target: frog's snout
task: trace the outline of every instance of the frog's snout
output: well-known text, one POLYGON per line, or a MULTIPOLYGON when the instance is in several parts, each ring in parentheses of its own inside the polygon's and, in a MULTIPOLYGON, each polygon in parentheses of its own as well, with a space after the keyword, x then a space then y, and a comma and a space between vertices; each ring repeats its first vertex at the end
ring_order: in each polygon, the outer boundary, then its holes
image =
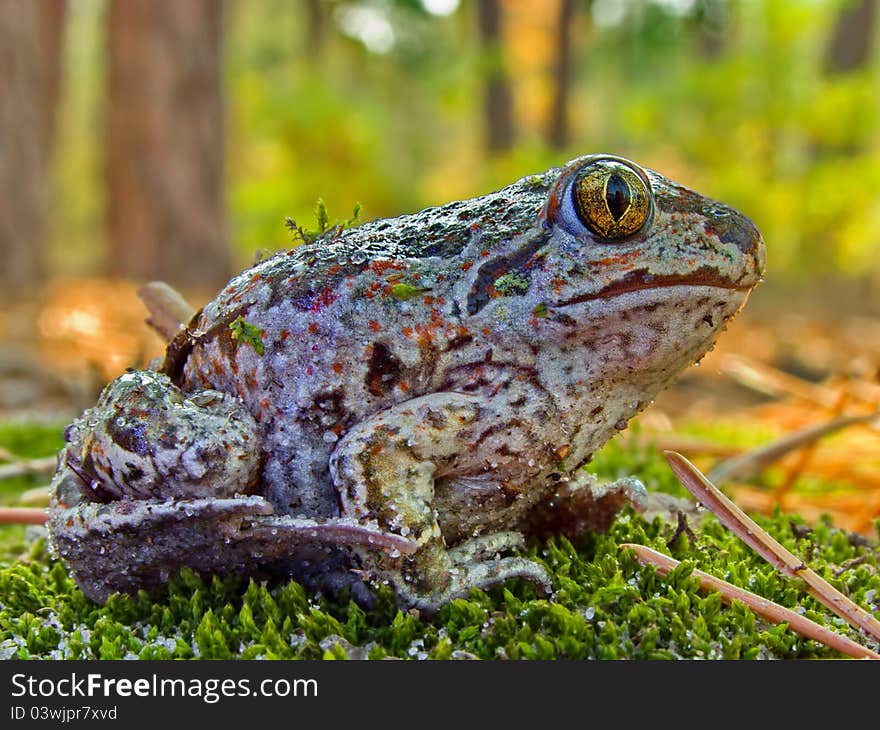
POLYGON ((747 257, 747 264, 754 274, 756 282, 763 275, 766 264, 766 254, 763 238, 759 230, 750 219, 732 208, 725 206, 723 211, 716 210, 714 219, 712 223, 712 229, 722 243, 735 245, 743 255, 747 257))

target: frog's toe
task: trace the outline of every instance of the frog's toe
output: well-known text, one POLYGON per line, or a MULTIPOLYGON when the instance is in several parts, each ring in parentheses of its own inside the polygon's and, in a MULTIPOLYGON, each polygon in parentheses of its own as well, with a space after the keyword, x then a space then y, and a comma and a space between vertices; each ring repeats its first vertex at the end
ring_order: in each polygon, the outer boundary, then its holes
POLYGON ((448 550, 449 559, 456 565, 472 563, 492 557, 498 553, 522 547, 525 541, 523 534, 515 531, 503 531, 475 537, 448 550))
POLYGON ((502 584, 511 579, 519 578, 530 581, 545 593, 551 593, 551 583, 549 574, 542 565, 522 557, 508 557, 455 566, 450 571, 450 581, 442 590, 426 593, 418 593, 406 584, 397 586, 398 595, 402 602, 429 613, 435 612, 446 603, 459 598, 467 598, 473 589, 486 589, 502 584))

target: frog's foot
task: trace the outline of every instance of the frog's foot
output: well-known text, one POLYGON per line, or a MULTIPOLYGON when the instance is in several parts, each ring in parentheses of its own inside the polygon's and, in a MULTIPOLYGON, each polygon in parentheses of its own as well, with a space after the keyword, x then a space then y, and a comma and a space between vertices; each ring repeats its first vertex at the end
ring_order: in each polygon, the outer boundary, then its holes
POLYGON ((575 538, 587 532, 605 532, 623 508, 629 504, 640 512, 644 511, 647 500, 647 493, 643 484, 635 477, 627 477, 611 482, 601 482, 591 474, 581 471, 576 477, 560 485, 548 499, 529 514, 523 529, 528 533, 544 537, 554 534, 563 534, 570 538, 575 538))
POLYGON ((446 603, 458 598, 466 598, 473 589, 487 589, 517 578, 530 581, 545 593, 551 593, 551 583, 549 575, 542 565, 522 557, 492 558, 473 562, 469 561, 457 562, 461 555, 449 550, 452 562, 448 572, 448 580, 442 588, 428 590, 415 586, 400 574, 389 576, 402 603, 430 614, 435 612, 446 603))
MULTIPOLYGON (((343 515, 356 517, 359 521, 374 520, 382 530, 413 540, 417 548, 411 555, 391 561, 374 550, 358 550, 366 567, 392 581, 403 603, 432 611, 450 599, 467 595, 471 589, 488 587, 512 578, 526 578, 546 587, 549 583, 547 574, 539 565, 517 557, 495 559, 496 554, 518 544, 522 538, 508 532, 491 533, 448 550, 438 516, 434 488, 434 474, 452 477, 503 466, 504 459, 520 468, 517 453, 536 441, 523 432, 525 419, 511 421, 503 406, 481 396, 444 391, 398 404, 350 430, 338 443, 330 459, 330 470, 338 489, 343 515), (505 448, 490 454, 485 464, 472 456, 472 445, 497 432, 505 448)), ((457 528, 463 516, 445 514, 444 524, 457 528)), ((472 513, 482 510, 477 497, 469 507, 472 513)))

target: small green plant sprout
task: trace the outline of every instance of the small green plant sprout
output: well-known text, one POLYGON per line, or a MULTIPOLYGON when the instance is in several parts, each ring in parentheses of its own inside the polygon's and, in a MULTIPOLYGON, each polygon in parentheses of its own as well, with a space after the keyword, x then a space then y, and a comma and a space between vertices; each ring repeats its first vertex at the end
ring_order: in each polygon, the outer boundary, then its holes
POLYGON ((246 344, 250 345, 258 355, 262 356, 264 353, 264 346, 262 340, 264 332, 262 329, 245 321, 240 314, 229 326, 233 339, 237 345, 246 344))
POLYGON ((493 285, 497 292, 503 296, 511 296, 524 294, 528 291, 531 282, 527 274, 516 272, 510 272, 499 277, 495 280, 493 285))
POLYGON ((316 203, 314 211, 316 226, 311 229, 305 229, 289 217, 285 218, 285 227, 293 234, 295 245, 315 242, 319 238, 329 233, 331 237, 338 235, 343 230, 354 227, 359 224, 362 211, 362 207, 359 202, 355 203, 351 217, 343 220, 336 220, 331 226, 328 209, 324 200, 320 197, 316 203))

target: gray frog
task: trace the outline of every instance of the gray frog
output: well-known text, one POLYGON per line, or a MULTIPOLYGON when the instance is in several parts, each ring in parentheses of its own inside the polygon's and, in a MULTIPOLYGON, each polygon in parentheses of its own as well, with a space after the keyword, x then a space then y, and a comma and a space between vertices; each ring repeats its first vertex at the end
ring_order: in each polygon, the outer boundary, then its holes
POLYGON ((159 586, 184 565, 206 574, 288 575, 330 592, 348 586, 359 600, 369 602, 368 580, 391 582, 401 605, 432 611, 455 597, 517 577, 548 587, 544 568, 522 557, 500 555, 521 543, 523 531, 602 525, 620 504, 622 495, 637 499, 640 486, 632 480, 600 488, 583 469, 594 453, 683 369, 704 355, 762 277, 766 256, 756 227, 739 213, 618 156, 592 155, 526 178, 488 195, 324 235, 315 241, 275 255, 239 275, 172 340, 159 371, 129 371, 107 386, 98 403, 71 425, 55 478, 49 528, 52 545, 88 596, 102 602, 111 593, 159 586))

